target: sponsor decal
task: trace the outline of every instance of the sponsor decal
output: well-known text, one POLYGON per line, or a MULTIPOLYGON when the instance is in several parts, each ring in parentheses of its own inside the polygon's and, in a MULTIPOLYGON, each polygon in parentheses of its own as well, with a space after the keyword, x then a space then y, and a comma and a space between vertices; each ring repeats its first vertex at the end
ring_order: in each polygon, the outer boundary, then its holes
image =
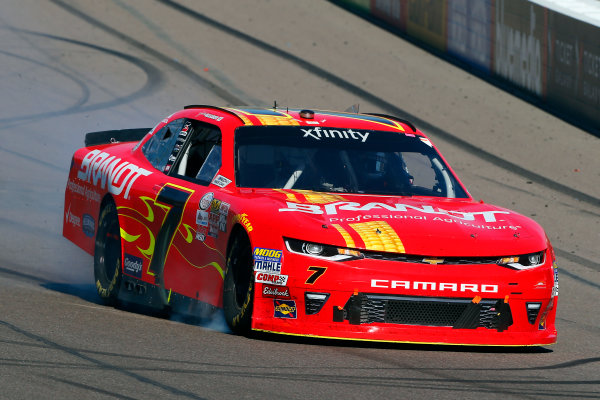
POLYGON ((208 215, 208 235, 217 239, 219 231, 226 232, 227 222, 227 215, 230 205, 219 200, 213 198, 210 207, 210 212, 208 215))
POLYGON ((199 203, 199 206, 200 210, 206 210, 210 207, 214 197, 214 193, 212 192, 206 192, 208 193, 204 194, 199 203))
POLYGON ((274 285, 283 286, 287 285, 288 275, 275 274, 266 272, 259 272, 261 271, 255 273, 255 282, 260 283, 265 283, 274 285))
POLYGON ((251 232, 253 229, 252 225, 247 217, 248 217, 247 214, 243 213, 245 214, 239 214, 235 216, 234 221, 234 222, 238 222, 240 223, 246 228, 247 232, 251 232))
POLYGON ((254 260, 254 271, 260 271, 269 272, 277 274, 281 273, 281 266, 282 250, 270 249, 256 247, 253 254, 254 260))
MULTIPOLYGON (((486 222, 493 222, 504 221, 496 219, 496 214, 511 214, 507 211, 493 210, 472 212, 450 211, 433 207, 428 205, 414 206, 398 203, 392 205, 384 203, 376 202, 369 203, 362 205, 356 202, 339 201, 323 205, 315 204, 303 204, 287 201, 287 208, 280 208, 279 212, 302 212, 312 214, 338 215, 338 211, 360 211, 383 210, 391 212, 407 212, 411 210, 428 215, 440 215, 467 221, 474 221, 477 219, 482 219, 486 222)), ((376 215, 370 216, 357 216, 359 221, 361 217, 365 220, 367 217, 380 218, 386 218, 390 216, 376 215)), ((330 222, 344 221, 344 219, 330 218, 330 222)), ((426 219, 425 216, 415 216, 414 219, 426 219)), ((349 220, 355 219, 345 219, 349 220)))
POLYGON ((216 238, 218 237, 218 230, 219 226, 220 216, 219 214, 211 213, 209 214, 208 235, 209 236, 216 238))
POLYGON ((134 182, 141 176, 148 176, 153 173, 127 161, 121 161, 121 159, 100 150, 92 150, 85 155, 81 163, 77 176, 80 180, 91 183, 95 186, 103 189, 108 188, 109 192, 115 195, 121 195, 124 191, 124 198, 128 200, 130 190, 134 182))
POLYGON ((207 211, 197 210, 196 215, 196 222, 198 226, 208 226, 209 218, 209 214, 207 211))
POLYGON ((68 190, 85 198, 86 200, 98 203, 101 201, 101 195, 96 191, 90 188, 80 185, 73 181, 69 180, 67 183, 68 190))
POLYGON ((394 289, 399 288, 409 290, 429 290, 434 291, 463 292, 486 293, 498 293, 498 285, 490 284, 453 283, 426 282, 424 281, 402 281, 378 279, 371 279, 371 288, 377 288, 394 289))
POLYGON ((212 183, 217 186, 223 188, 230 184, 232 181, 229 179, 221 175, 217 175, 213 180, 212 183))
POLYGON ((559 291, 558 274, 558 267, 555 261, 553 264, 553 273, 554 281, 552 291, 552 297, 558 296, 559 291))
POLYGON ((278 318, 297 319, 297 310, 295 301, 291 300, 274 300, 274 317, 278 318))
POLYGON ((75 215, 70 211, 71 205, 69 205, 69 207, 65 215, 65 222, 77 227, 81 227, 81 218, 75 215))
POLYGON ((124 256, 124 272, 129 275, 139 278, 141 278, 142 274, 143 261, 141 258, 125 253, 124 256))
POLYGON ((89 237, 93 237, 95 233, 95 221, 93 217, 91 215, 87 214, 83 214, 82 221, 82 229, 85 235, 89 237))
POLYGON ((290 298, 289 288, 286 286, 274 286, 266 284, 263 284, 263 288, 262 293, 263 297, 282 298, 290 298))
POLYGON ((226 232, 227 230, 227 216, 225 215, 220 215, 219 222, 219 230, 222 232, 226 232))
POLYGON ((366 132, 356 131, 351 129, 343 130, 327 129, 323 129, 319 127, 315 127, 310 129, 306 129, 300 128, 304 133, 303 139, 309 137, 316 140, 327 139, 343 139, 360 140, 364 143, 367 139, 370 133, 371 132, 366 132))
POLYGON ((206 238, 208 231, 208 227, 206 226, 198 226, 197 229, 195 237, 197 241, 198 240, 204 242, 206 238))
POLYGON ((222 203, 221 201, 217 199, 213 199, 212 204, 211 202, 210 212, 213 213, 219 213, 221 204, 222 203))
POLYGON ((223 117, 212 114, 205 112, 200 112, 195 116, 203 116, 209 119, 217 121, 221 121, 223 118, 223 117))
POLYGON ((230 204, 225 202, 221 202, 221 204, 219 208, 219 213, 222 215, 227 216, 230 208, 230 204))

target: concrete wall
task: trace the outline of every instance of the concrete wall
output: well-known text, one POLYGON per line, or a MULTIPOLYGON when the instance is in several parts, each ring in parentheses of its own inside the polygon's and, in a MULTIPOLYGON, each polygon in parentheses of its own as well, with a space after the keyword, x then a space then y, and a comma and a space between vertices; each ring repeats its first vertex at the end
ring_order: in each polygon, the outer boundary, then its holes
POLYGON ((561 116, 597 134, 600 132, 600 27, 557 12, 537 3, 525 0, 335 0, 340 4, 379 20, 428 45, 475 68, 485 75, 509 82, 532 96, 561 116))

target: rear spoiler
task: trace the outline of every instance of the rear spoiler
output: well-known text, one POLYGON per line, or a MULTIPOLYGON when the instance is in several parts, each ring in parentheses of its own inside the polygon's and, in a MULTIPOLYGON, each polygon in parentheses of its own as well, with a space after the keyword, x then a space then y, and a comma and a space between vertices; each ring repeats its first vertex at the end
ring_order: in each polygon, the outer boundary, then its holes
POLYGON ((153 128, 137 128, 135 129, 129 129, 113 130, 93 132, 86 133, 85 138, 85 146, 87 147, 104 144, 120 142, 131 142, 140 140, 153 128))

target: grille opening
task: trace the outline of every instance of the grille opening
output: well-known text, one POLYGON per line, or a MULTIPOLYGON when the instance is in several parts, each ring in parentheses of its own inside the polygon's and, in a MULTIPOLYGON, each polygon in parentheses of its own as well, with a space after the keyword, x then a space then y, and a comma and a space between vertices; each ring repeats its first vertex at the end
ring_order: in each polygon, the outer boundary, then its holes
POLYGON ((502 299, 483 299, 477 304, 473 306, 471 298, 449 298, 415 297, 358 293, 350 297, 343 309, 339 310, 334 309, 334 321, 339 322, 346 320, 351 324, 383 323, 396 324, 430 326, 440 326, 469 329, 481 327, 502 331, 512 324, 512 316, 510 306, 504 303, 502 299))

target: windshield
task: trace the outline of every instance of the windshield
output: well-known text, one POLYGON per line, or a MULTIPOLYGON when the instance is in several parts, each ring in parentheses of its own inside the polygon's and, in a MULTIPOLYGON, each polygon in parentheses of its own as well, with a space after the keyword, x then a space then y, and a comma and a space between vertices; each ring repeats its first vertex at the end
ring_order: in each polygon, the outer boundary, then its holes
POLYGON ((245 126, 237 129, 235 139, 236 183, 239 187, 291 189, 325 192, 356 193, 409 196, 413 195, 458 198, 468 197, 427 139, 410 134, 342 128, 284 126, 245 126))

